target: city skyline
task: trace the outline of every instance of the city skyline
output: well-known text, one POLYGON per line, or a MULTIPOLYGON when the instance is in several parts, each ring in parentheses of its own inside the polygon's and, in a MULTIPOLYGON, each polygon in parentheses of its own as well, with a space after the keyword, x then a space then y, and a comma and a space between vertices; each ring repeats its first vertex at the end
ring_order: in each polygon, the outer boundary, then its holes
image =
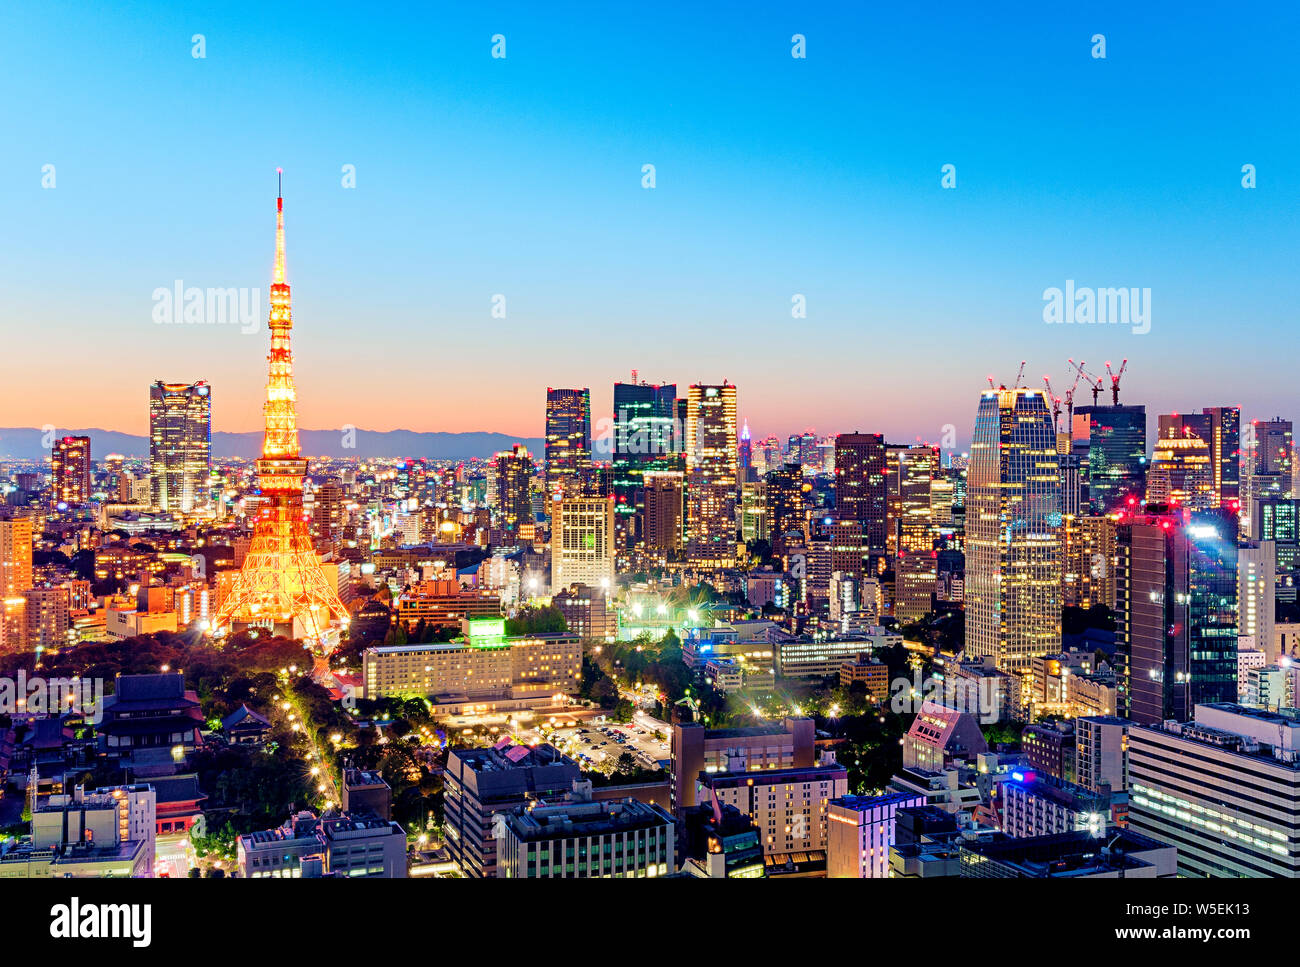
MULTIPOLYGON (((490 17, 453 11, 427 28, 439 56, 379 43, 378 35, 297 21, 297 44, 274 46, 267 12, 239 3, 218 15, 179 8, 141 24, 127 12, 71 20, 71 4, 41 12, 69 29, 39 32, 20 49, 0 43, 20 78, 44 66, 41 98, 6 105, 10 130, 27 151, 6 162, 13 217, 30 230, 0 243, 16 280, 3 311, 17 354, 33 351, 53 327, 73 343, 108 331, 130 352, 70 369, 92 393, 36 394, 33 373, 14 372, 0 387, 2 422, 143 431, 148 417, 134 390, 158 379, 214 384, 213 427, 238 432, 257 428, 259 385, 244 365, 247 332, 234 325, 157 325, 152 294, 175 284, 265 293, 266 257, 250 244, 269 171, 283 164, 295 205, 290 225, 302 324, 319 335, 304 352, 303 426, 538 435, 544 386, 591 386, 593 414, 611 413, 613 384, 636 368, 649 381, 737 383, 739 412, 758 436, 873 429, 897 440, 937 440, 948 423, 969 435, 972 397, 988 373, 1009 384, 1022 357, 1030 384, 1066 382, 1065 359, 1130 361, 1127 396, 1157 413, 1230 403, 1259 418, 1287 412, 1285 360, 1254 348, 1287 331, 1286 277, 1300 252, 1287 214, 1296 199, 1295 133, 1272 119, 1290 112, 1296 89, 1278 74, 1284 33, 1253 31, 1203 11, 1159 27, 1119 8, 1087 17, 1037 12, 974 45, 967 40, 975 12, 958 11, 948 32, 896 11, 867 17, 836 7, 778 31, 771 16, 749 26, 703 12, 696 32, 629 24, 625 14, 543 16, 518 7, 490 17), (1081 287, 1150 289, 1150 327, 1045 324, 1043 292, 1074 281, 1081 287), (478 336, 493 329, 517 351, 493 356, 493 395, 468 408, 484 364, 478 336), (1202 41, 1207 34, 1234 45, 1232 83, 1269 93, 1242 101, 1218 95, 1225 69, 1202 41), (937 344, 947 351, 926 364, 927 394, 915 394, 916 369, 871 365, 937 344), (358 70, 309 90, 299 78, 348 52, 358 70), (804 330, 819 337, 793 368, 776 348, 804 330), (451 357, 440 398, 429 399, 424 365, 451 357), (1089 56, 1096 20, 1107 26, 1107 58, 1089 56), (101 110, 94 90, 134 105, 134 114, 101 110), (161 129, 173 153, 163 165, 148 151, 161 129), (90 93, 80 79, 87 61, 102 71, 90 93), (806 59, 790 57, 794 33, 806 37, 806 59), (1017 84, 1026 65, 1038 73, 1032 93, 1017 84), (203 121, 188 120, 187 98, 204 105, 203 121), (1242 187, 1245 164, 1258 170, 1257 188, 1242 187), (505 36, 507 58, 492 58, 495 34, 505 36), (642 188, 644 164, 655 164, 655 188, 642 188), (955 165, 956 188, 942 188, 945 164, 955 165), (411 97, 393 99, 388 82, 404 83, 411 97), (506 297, 505 319, 491 316, 496 295, 506 297), (54 188, 42 188, 43 166, 53 164, 54 188), (795 297, 804 297, 807 317, 791 317, 795 297), (81 266, 69 286, 66 259, 81 266), (262 110, 269 95, 286 109, 262 110)), ((33 35, 20 10, 5 12, 6 36, 33 35)))
MULTIPOLYGON (((15 145, 0 157, 5 360, 0 386, 0 881, 13 880, 15 936, 48 935, 186 954, 212 921, 236 944, 248 910, 197 907, 171 880, 279 880, 277 895, 308 903, 311 880, 415 880, 453 892, 474 879, 560 896, 566 881, 764 879, 925 880, 871 891, 885 917, 925 909, 985 913, 1043 961, 1061 946, 1060 916, 970 904, 974 880, 1042 881, 1049 901, 1083 879, 1125 880, 1108 900, 1068 908, 1078 941, 1241 941, 1286 921, 1211 884, 1175 901, 1145 880, 1300 878, 1300 500, 1289 284, 1300 256, 1298 7, 1148 10, 1105 0, 1083 11, 963 4, 913 10, 848 3, 620 6, 259 4, 20 2, 0 7, 0 123, 15 145)), ((375 904, 357 939, 373 960, 406 908, 375 904)), ((327 928, 282 930, 284 950, 315 934, 336 960, 344 950, 327 928)), ((491 938, 461 913, 450 907, 440 935, 491 938)), ((614 948, 586 937, 590 905, 569 958, 614 948)), ((776 931, 805 942, 826 933, 821 918, 776 931)))

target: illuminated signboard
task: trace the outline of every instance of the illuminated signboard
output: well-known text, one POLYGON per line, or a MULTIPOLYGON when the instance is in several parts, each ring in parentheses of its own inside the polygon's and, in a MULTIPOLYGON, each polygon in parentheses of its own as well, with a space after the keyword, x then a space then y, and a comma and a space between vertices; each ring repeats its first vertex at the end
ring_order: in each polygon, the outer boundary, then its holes
POLYGON ((468 638, 471 645, 475 647, 483 647, 504 644, 505 628, 505 620, 501 618, 474 618, 468 620, 468 638))

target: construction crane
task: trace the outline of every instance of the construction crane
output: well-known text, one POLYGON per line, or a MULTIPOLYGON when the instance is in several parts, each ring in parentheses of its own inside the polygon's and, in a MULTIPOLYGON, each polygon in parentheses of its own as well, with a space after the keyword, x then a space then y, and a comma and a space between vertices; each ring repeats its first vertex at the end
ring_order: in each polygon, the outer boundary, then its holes
POLYGON ((1093 395, 1093 402, 1094 406, 1098 404, 1099 396, 1103 389, 1104 384, 1100 377, 1095 376, 1087 371, 1084 367, 1083 362, 1076 363, 1071 359, 1067 362, 1077 370, 1082 377, 1090 384, 1090 389, 1093 395))
POLYGON ((1059 432, 1059 417, 1061 410, 1061 398, 1054 395, 1051 386, 1049 377, 1046 375, 1042 378, 1046 388, 1048 398, 1051 402, 1052 408, 1054 427, 1054 431, 1059 432))
POLYGON ((1127 363, 1127 359, 1123 359, 1118 372, 1113 372, 1109 361, 1105 364, 1108 376, 1110 377, 1114 405, 1118 406, 1119 402, 1120 380, 1126 368, 1127 363))
POLYGON ((1070 433, 1072 439, 1073 428, 1074 395, 1082 375, 1076 372, 1073 384, 1065 394, 1065 400, 1067 416, 1067 428, 1070 433))
POLYGON ((1021 383, 1026 364, 1026 360, 1022 360, 1019 369, 1013 389, 1018 389, 1021 383))

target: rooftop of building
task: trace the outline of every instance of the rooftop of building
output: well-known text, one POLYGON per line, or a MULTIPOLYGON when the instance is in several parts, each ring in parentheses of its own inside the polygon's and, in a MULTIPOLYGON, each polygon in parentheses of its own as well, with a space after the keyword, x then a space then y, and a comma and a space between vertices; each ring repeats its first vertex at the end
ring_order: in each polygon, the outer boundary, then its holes
POLYGON ((830 805, 835 805, 855 811, 863 811, 873 808, 906 802, 913 802, 920 798, 916 793, 893 792, 870 796, 854 795, 841 796, 830 800, 830 805))
POLYGON ((1146 860, 1132 854, 1172 848, 1136 833, 1111 828, 1103 837, 1097 837, 1086 831, 1080 831, 1036 837, 1018 838, 1000 836, 960 841, 961 850, 1019 869, 1031 877, 1062 878, 1092 875, 1103 872, 1131 869, 1150 865, 1146 860))
POLYGON ((360 813, 356 814, 349 813, 323 819, 320 823, 321 830, 327 839, 347 838, 349 834, 376 833, 385 833, 389 835, 405 835, 401 826, 395 822, 367 814, 360 813))
POLYGON ((713 772, 701 771, 697 781, 711 788, 725 788, 752 785, 802 781, 817 781, 847 774, 847 768, 839 762, 807 766, 776 769, 762 769, 731 772, 713 772))
POLYGON ((506 819, 513 833, 522 840, 532 841, 580 836, 595 836, 668 826, 672 826, 673 820, 662 808, 630 798, 622 800, 585 801, 580 799, 560 801, 544 801, 512 811, 506 819))
POLYGON ((344 771, 344 781, 346 785, 353 788, 370 786, 387 788, 388 785, 380 773, 376 771, 349 768, 344 771))
POLYGON ((1128 726, 1133 724, 1131 720, 1125 718, 1112 715, 1099 715, 1097 716, 1082 716, 1075 719, 1076 729, 1080 723, 1089 723, 1101 725, 1109 725, 1128 726))
MULTIPOLYGON (((787 734, 791 734, 784 722, 761 726, 718 729, 709 729, 697 722, 681 722, 676 727, 683 730, 700 729, 706 732, 705 739, 722 739, 773 736, 787 734)), ((793 719, 789 721, 798 722, 802 719, 793 719)))

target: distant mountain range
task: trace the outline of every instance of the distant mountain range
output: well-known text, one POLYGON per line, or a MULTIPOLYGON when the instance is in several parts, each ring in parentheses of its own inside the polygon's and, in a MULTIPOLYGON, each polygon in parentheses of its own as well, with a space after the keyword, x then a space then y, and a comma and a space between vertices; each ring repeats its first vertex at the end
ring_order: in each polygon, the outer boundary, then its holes
MULTIPOLYGON (((406 430, 374 431, 357 429, 353 439, 346 439, 343 430, 299 430, 300 444, 303 454, 310 457, 355 458, 425 458, 443 460, 459 460, 487 457, 516 443, 524 444, 539 460, 545 447, 542 438, 522 438, 494 432, 421 432, 406 430), (352 448, 345 447, 345 442, 354 443, 352 448)), ((113 453, 128 457, 147 458, 149 453, 148 437, 95 428, 87 429, 59 429, 55 432, 57 436, 73 435, 90 436, 92 457, 96 462, 113 453)), ((0 458, 38 460, 49 455, 49 448, 42 442, 43 431, 36 428, 0 428, 0 458)), ((212 433, 212 450, 214 459, 238 457, 252 460, 260 454, 263 435, 261 430, 241 433, 217 432, 212 433)))

